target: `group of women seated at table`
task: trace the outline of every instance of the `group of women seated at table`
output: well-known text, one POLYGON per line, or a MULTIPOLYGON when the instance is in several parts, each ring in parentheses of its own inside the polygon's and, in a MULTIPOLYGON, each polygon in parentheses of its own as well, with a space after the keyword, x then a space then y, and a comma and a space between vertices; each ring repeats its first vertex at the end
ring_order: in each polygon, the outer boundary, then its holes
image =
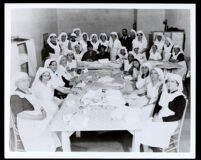
MULTIPOLYGON (((145 36, 142 31, 136 32, 132 29, 132 50, 128 54, 128 49, 122 45, 116 32, 112 32, 108 42, 106 33, 101 33, 99 37, 95 34, 90 35, 90 41, 86 32, 81 33, 80 29, 74 29, 70 40, 67 40, 67 33, 61 33, 57 39, 56 34, 50 34, 48 39, 49 49, 49 58, 45 61, 44 66, 39 68, 36 74, 30 89, 30 78, 25 72, 16 73, 15 90, 11 96, 11 109, 25 149, 27 151, 58 151, 62 150, 61 144, 57 133, 48 131, 48 127, 62 104, 63 100, 70 94, 78 94, 70 88, 82 81, 82 76, 85 72, 77 67, 80 61, 93 61, 107 58, 112 61, 116 61, 122 64, 121 69, 126 76, 130 75, 135 83, 134 88, 130 94, 136 99, 132 105, 140 107, 147 119, 151 120, 147 127, 142 130, 139 135, 136 136, 141 144, 144 144, 145 151, 150 151, 148 146, 159 147, 167 147, 170 136, 177 126, 178 122, 181 118, 185 107, 185 97, 182 92, 183 91, 182 76, 172 73, 164 74, 160 68, 152 67, 146 58, 145 53, 147 46, 147 41, 145 36)), ((182 62, 184 57, 183 52, 180 47, 173 44, 170 38, 166 37, 163 41, 162 35, 158 35, 150 51, 150 59, 157 60, 166 60, 182 62)))

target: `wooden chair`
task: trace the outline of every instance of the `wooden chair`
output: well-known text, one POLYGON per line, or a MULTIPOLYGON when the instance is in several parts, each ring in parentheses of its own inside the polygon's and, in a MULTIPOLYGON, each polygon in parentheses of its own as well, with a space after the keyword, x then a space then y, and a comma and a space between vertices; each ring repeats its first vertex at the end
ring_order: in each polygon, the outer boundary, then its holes
POLYGON ((163 148, 164 149, 160 148, 160 150, 163 152, 170 152, 176 150, 174 151, 179 152, 180 148, 180 144, 181 134, 184 122, 185 117, 188 104, 188 99, 186 99, 186 103, 183 115, 180 121, 179 120, 179 124, 177 128, 173 134, 172 135, 170 140, 169 147, 165 149, 163 148))
MULTIPOLYGON (((11 136, 10 137, 10 146, 11 148, 11 144, 13 143, 14 143, 14 148, 12 149, 16 152, 23 152, 25 151, 23 147, 22 149, 23 144, 20 137, 18 130, 16 126, 14 114, 13 114, 11 110, 10 117, 10 124, 12 129, 9 130, 12 131, 13 131, 13 135, 14 139, 13 142, 11 143, 11 136), (19 147, 20 146, 22 147, 19 147)), ((11 135, 11 132, 10 134, 11 135)))

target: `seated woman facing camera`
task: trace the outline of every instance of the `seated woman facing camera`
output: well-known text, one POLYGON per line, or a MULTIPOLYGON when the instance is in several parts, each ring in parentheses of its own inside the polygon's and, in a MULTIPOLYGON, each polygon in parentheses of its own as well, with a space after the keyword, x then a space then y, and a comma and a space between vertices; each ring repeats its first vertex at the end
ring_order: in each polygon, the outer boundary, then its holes
POLYGON ((172 72, 178 74, 183 78, 181 79, 185 79, 185 78, 187 71, 187 66, 186 62, 184 58, 184 53, 182 49, 179 45, 174 45, 174 48, 169 61, 175 63, 177 63, 182 66, 181 68, 177 69, 174 71, 172 72))
POLYGON ((123 73, 126 75, 131 75, 132 77, 134 65, 133 62, 134 58, 133 54, 129 53, 128 56, 128 58, 124 60, 123 59, 123 63, 120 69, 121 70, 123 70, 123 73))
POLYGON ((57 65, 57 60, 52 58, 53 59, 48 59, 45 61, 44 68, 48 68, 52 71, 52 75, 51 80, 53 84, 54 90, 54 96, 58 97, 58 98, 62 99, 66 98, 68 93, 70 92, 69 87, 64 87, 65 84, 61 77, 61 73, 60 75, 57 65))
POLYGON ((162 92, 157 101, 154 109, 153 116, 136 135, 136 140, 137 144, 143 144, 144 151, 146 152, 153 151, 149 148, 152 147, 167 148, 169 145, 170 140, 171 136, 176 129, 178 125, 178 122, 182 117, 185 107, 186 103, 185 99, 185 95, 182 93, 183 89, 182 79, 179 75, 171 73, 166 74, 166 80, 162 92))
POLYGON ((47 46, 50 58, 57 58, 61 55, 62 51, 62 50, 58 41, 57 36, 55 33, 51 33, 48 38, 47 40, 48 48, 47 46))
POLYGON ((149 53, 150 53, 149 58, 149 60, 152 60, 157 61, 162 60, 161 52, 158 50, 157 45, 152 45, 152 46, 149 53))
POLYGON ((80 62, 84 54, 84 50, 83 52, 81 45, 77 44, 76 44, 73 49, 74 57, 77 62, 80 62))
POLYGON ((72 72, 72 75, 69 71, 68 73, 67 66, 67 57, 63 55, 59 57, 58 60, 58 72, 60 76, 65 84, 64 87, 71 88, 72 86, 77 84, 78 82, 77 83, 77 79, 73 74, 72 72))
POLYGON ((163 71, 159 68, 152 68, 150 72, 150 82, 148 82, 147 86, 146 84, 145 93, 142 95, 139 94, 135 95, 135 90, 132 94, 134 95, 130 97, 133 97, 134 101, 135 102, 131 103, 132 105, 142 109, 142 113, 144 118, 145 119, 150 117, 152 112, 153 112, 154 104, 155 104, 158 97, 161 92, 164 80, 164 76, 163 71))
MULTIPOLYGON (((15 81, 16 89, 12 95, 10 100, 11 110, 14 116, 15 120, 19 133, 21 139, 24 147, 25 151, 30 152, 53 152, 60 149, 61 151, 61 144, 55 132, 49 132, 47 129, 49 125, 49 123, 52 118, 52 113, 51 113, 48 105, 44 103, 43 105, 38 98, 36 98, 32 90, 29 88, 30 84, 30 79, 28 75, 24 72, 18 72, 15 77, 15 81)), ((57 110, 57 106, 55 106, 55 110, 57 110)))
POLYGON ((122 63, 123 65, 123 61, 126 60, 127 60, 128 56, 128 53, 126 47, 122 46, 124 47, 120 47, 122 48, 120 49, 118 54, 117 55, 117 60, 115 61, 122 63))

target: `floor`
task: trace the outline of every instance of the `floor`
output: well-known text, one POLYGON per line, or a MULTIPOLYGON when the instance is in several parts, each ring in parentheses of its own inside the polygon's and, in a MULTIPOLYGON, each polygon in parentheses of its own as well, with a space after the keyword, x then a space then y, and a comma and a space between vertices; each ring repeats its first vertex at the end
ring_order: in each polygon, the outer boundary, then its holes
MULTIPOLYGON (((131 147, 132 138, 131 134, 127 131, 112 131, 103 133, 93 132, 81 132, 81 138, 76 138, 74 133, 71 137, 71 141, 72 143, 71 150, 74 152, 129 152, 129 148, 131 147)), ((190 150, 190 105, 189 107, 190 102, 191 101, 189 101, 187 111, 184 122, 184 124, 181 136, 180 147, 180 152, 189 152, 190 150)), ((188 93, 187 93, 189 89, 189 85, 187 84, 185 89, 184 92, 187 96, 189 100, 189 95, 188 93)), ((11 150, 13 150, 13 147, 12 142, 11 144, 11 150)), ((13 140, 13 136, 11 135, 11 143, 13 140)), ((20 148, 23 148, 21 144, 20 148)))

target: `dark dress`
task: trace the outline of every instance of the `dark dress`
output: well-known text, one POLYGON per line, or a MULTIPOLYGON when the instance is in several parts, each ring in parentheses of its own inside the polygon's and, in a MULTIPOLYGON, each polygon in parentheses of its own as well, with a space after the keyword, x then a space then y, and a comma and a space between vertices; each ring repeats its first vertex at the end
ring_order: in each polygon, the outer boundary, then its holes
POLYGON ((122 45, 122 46, 126 47, 128 51, 132 51, 132 41, 133 39, 132 38, 127 36, 128 37, 123 37, 123 36, 119 39, 122 45))
MULTIPOLYGON (((164 117, 162 117, 164 123, 165 122, 170 122, 177 121, 181 119, 184 112, 185 107, 186 103, 186 101, 183 95, 179 95, 181 96, 175 97, 173 101, 169 102, 169 106, 168 106, 170 110, 173 110, 171 111, 175 112, 175 114, 170 116, 164 117)), ((162 95, 160 95, 156 103, 156 105, 154 109, 152 117, 153 115, 153 118, 155 114, 159 113, 159 111, 163 108, 157 103, 159 103, 160 97, 162 95)))
POLYGON ((100 53, 97 55, 97 59, 106 59, 106 58, 110 60, 110 54, 107 52, 102 53, 104 54, 100 53))
POLYGON ((85 52, 82 58, 82 61, 88 61, 86 60, 96 61, 98 57, 97 56, 97 52, 93 50, 91 51, 89 51, 85 52))
MULTIPOLYGON (((10 104, 11 110, 15 118, 15 124, 16 122, 17 114, 22 112, 25 111, 33 111, 34 109, 33 105, 25 98, 21 98, 20 96, 16 95, 12 95, 10 99, 10 104)), ((19 91, 23 93, 24 93, 24 92, 18 89, 16 90, 19 91)))

